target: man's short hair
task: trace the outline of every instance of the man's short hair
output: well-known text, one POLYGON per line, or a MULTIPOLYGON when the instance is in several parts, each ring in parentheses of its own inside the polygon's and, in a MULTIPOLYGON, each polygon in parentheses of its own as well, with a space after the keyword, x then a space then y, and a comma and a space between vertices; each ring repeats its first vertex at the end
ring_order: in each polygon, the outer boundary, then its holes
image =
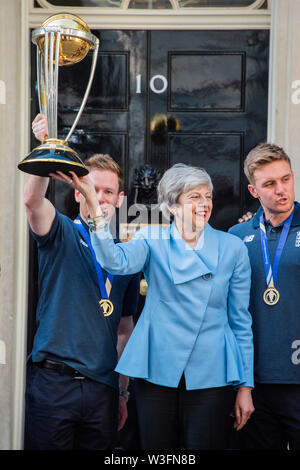
POLYGON ((84 162, 85 165, 90 171, 96 169, 110 171, 116 174, 118 178, 119 186, 119 192, 123 191, 124 182, 122 169, 114 159, 107 154, 95 154, 90 157, 84 162))
POLYGON ((254 182, 254 172, 262 166, 279 160, 283 160, 287 161, 291 168, 291 163, 290 159, 283 149, 277 145, 266 142, 263 142, 258 145, 249 152, 244 162, 244 172, 249 182, 252 183, 254 182))

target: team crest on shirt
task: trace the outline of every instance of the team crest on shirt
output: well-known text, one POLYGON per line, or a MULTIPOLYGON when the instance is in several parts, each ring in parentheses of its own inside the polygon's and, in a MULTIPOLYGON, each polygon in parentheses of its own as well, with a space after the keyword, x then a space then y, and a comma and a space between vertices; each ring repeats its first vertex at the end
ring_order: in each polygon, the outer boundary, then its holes
POLYGON ((300 247, 300 231, 298 231, 296 235, 295 246, 296 247, 300 247))
POLYGON ((252 235, 248 235, 244 237, 243 241, 245 242, 243 243, 248 243, 252 242, 255 236, 253 233, 252 235))

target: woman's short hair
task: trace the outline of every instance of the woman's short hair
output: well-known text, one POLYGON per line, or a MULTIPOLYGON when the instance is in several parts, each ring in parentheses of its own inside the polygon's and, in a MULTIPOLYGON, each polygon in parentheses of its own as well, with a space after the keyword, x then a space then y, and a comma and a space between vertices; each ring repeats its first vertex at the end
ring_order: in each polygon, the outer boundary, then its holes
POLYGON ((165 216, 169 216, 168 206, 170 207, 177 204, 180 196, 182 194, 197 186, 203 185, 207 185, 212 193, 213 187, 211 179, 208 173, 203 168, 195 167, 183 164, 176 164, 165 172, 158 185, 157 192, 158 190, 158 201, 161 210, 165 216))
POLYGON ((123 174, 122 170, 116 161, 111 158, 109 154, 95 154, 90 157, 84 162, 85 165, 90 171, 96 169, 110 171, 116 174, 118 178, 119 186, 119 193, 123 190, 124 183, 123 174))
POLYGON ((262 166, 279 160, 283 160, 287 161, 291 168, 291 162, 288 156, 282 148, 274 144, 266 142, 262 142, 250 151, 246 158, 244 162, 244 172, 248 180, 252 184, 254 181, 254 173, 258 168, 262 166))

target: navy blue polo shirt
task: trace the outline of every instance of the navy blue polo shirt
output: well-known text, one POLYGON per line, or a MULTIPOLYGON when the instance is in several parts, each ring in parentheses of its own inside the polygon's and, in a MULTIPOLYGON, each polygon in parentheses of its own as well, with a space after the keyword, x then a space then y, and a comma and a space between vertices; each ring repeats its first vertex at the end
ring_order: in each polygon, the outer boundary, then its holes
MULTIPOLYGON (((94 261, 90 250, 73 221, 57 211, 50 233, 45 236, 41 237, 31 232, 37 242, 38 250, 38 261, 39 297, 36 315, 37 329, 35 336, 31 357, 33 362, 39 362, 47 358, 63 362, 77 370, 84 375, 96 381, 118 388, 118 374, 114 371, 117 361, 117 330, 121 316, 132 315, 136 313, 139 288, 139 275, 115 276, 109 299, 114 303, 114 311, 110 316, 104 317, 99 304, 101 297, 94 261)), ((88 229, 86 223, 81 219, 82 224, 88 229)), ((108 274, 103 270, 105 280, 108 274)))
MULTIPOLYGON (((263 294, 267 287, 262 254, 259 223, 259 217, 263 209, 261 207, 252 220, 234 226, 229 231, 243 240, 248 249, 252 270, 252 276, 250 300, 250 310, 253 320, 254 352, 254 370, 256 382, 267 383, 300 384, 300 310, 299 305, 300 283, 300 206, 296 201, 295 209, 289 233, 280 260, 277 280, 275 286, 281 295, 277 304, 270 306, 263 301, 263 294)), ((271 264, 273 266, 274 257, 283 226, 283 222, 274 228, 269 222, 265 221, 266 231, 271 264)))

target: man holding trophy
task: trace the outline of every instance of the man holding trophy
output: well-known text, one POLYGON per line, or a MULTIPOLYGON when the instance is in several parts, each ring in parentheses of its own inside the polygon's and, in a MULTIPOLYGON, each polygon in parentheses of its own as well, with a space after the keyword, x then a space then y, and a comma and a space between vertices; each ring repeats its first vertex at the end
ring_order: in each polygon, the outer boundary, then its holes
MULTIPOLYGON (((116 161, 107 155, 96 155, 83 164, 76 153, 68 147, 67 140, 57 140, 56 111, 58 65, 66 65, 84 49, 87 43, 95 48, 93 65, 94 69, 98 40, 91 34, 83 21, 74 15, 62 14, 51 17, 44 23, 43 27, 33 31, 33 39, 39 47, 38 58, 40 108, 47 118, 40 115, 33 122, 33 132, 43 143, 19 164, 19 169, 29 173, 24 192, 24 200, 31 233, 37 242, 39 258, 39 298, 36 315, 37 327, 30 357, 26 393, 25 449, 108 449, 113 447, 117 430, 124 425, 127 415, 127 378, 120 377, 120 391, 118 381, 118 375, 114 370, 118 357, 132 330, 132 315, 137 308, 139 276, 111 276, 95 261, 89 238, 87 205, 79 192, 75 190, 75 198, 79 205, 79 216, 73 221, 57 211, 46 195, 50 176, 57 175, 59 171, 66 173, 71 169, 79 175, 88 174, 95 186, 99 203, 109 220, 124 198, 122 172, 116 161)), ((82 111, 82 106, 68 137, 75 126, 82 111)))

